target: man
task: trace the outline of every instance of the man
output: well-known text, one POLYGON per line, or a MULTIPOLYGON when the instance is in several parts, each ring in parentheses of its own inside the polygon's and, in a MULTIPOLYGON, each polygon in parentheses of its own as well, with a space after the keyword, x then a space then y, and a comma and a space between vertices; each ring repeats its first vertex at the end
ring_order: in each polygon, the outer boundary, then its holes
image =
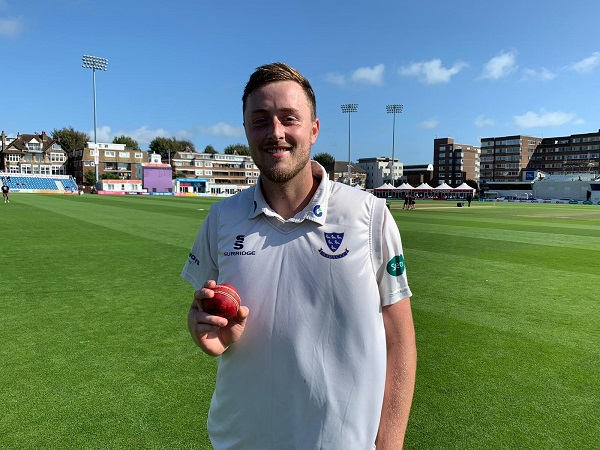
POLYGON ((372 449, 377 436, 377 450, 402 449, 413 394, 416 368, 416 349, 408 286, 398 229, 383 200, 346 185, 330 181, 321 165, 310 159, 311 146, 315 143, 320 129, 314 93, 307 79, 282 62, 259 67, 248 80, 242 99, 244 126, 251 154, 261 174, 257 185, 213 205, 201 228, 181 275, 196 288, 187 324, 194 341, 206 354, 219 357, 217 379, 209 412, 208 429, 214 449, 372 449), (212 297, 216 282, 235 285, 244 303, 235 317, 226 319, 202 312, 199 300, 212 297))
POLYGON ((2 192, 4 200, 4 203, 8 203, 9 201, 9 193, 10 189, 8 185, 5 183, 3 183, 2 186, 2 192))

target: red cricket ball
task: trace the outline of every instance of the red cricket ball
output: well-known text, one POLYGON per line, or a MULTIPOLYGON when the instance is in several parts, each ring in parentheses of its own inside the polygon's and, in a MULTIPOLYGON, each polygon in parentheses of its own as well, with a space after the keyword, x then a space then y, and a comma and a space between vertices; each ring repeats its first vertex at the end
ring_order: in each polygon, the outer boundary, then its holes
POLYGON ((237 312, 241 304, 241 299, 238 293, 234 287, 228 284, 218 284, 213 288, 214 296, 215 297, 202 299, 201 306, 203 311, 209 314, 227 318, 234 316, 237 312))

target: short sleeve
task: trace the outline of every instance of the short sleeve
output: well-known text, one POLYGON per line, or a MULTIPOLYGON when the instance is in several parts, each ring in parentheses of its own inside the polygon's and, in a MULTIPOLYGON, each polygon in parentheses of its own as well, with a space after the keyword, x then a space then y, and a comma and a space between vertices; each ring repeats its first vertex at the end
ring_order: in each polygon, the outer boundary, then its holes
POLYGON ((218 212, 216 208, 212 208, 202 225, 200 229, 181 273, 182 278, 187 281, 197 290, 201 288, 208 279, 218 280, 217 255, 216 245, 210 245, 217 242, 216 236, 218 212))
POLYGON ((382 306, 390 305, 402 299, 411 297, 412 293, 408 285, 406 265, 400 233, 395 221, 383 200, 379 199, 375 203, 373 216, 373 231, 374 261, 379 292, 382 306))

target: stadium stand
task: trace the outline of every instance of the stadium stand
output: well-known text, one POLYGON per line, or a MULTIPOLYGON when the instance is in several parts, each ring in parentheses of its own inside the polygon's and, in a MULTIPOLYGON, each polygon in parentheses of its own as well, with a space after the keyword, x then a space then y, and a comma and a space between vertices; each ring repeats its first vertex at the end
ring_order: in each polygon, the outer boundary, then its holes
POLYGON ((597 174, 591 173, 572 173, 570 174, 553 174, 547 175, 538 181, 594 181, 600 178, 597 174))
POLYGON ((73 178, 65 175, 42 175, 38 176, 25 174, 15 174, 1 173, 0 176, 1 181, 6 183, 13 192, 55 191, 60 192, 76 192, 78 187, 73 178))

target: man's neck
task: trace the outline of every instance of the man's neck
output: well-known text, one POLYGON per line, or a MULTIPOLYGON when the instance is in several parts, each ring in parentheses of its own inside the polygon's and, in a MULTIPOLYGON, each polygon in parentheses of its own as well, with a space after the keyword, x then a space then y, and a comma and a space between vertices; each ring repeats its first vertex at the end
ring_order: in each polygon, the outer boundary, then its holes
POLYGON ((309 164, 309 171, 304 171, 292 180, 285 183, 274 183, 266 179, 261 179, 262 192, 267 202, 271 208, 285 220, 293 217, 299 212, 303 210, 313 197, 319 185, 320 180, 314 177, 309 164))

